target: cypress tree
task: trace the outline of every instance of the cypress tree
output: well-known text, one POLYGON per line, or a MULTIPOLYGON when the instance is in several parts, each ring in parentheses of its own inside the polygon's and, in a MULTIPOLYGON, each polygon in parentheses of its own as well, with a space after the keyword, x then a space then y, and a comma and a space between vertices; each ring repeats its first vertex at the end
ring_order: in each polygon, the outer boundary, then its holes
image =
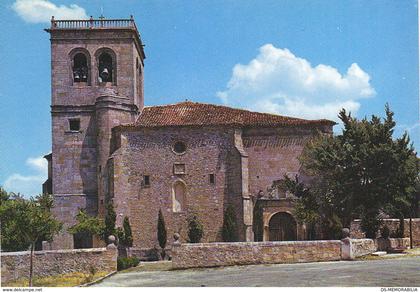
POLYGON ((189 217, 188 222, 188 232, 189 242, 192 243, 198 243, 200 242, 204 232, 203 231, 203 226, 199 221, 196 215, 193 215, 189 217))
POLYGON ((105 242, 109 243, 108 242, 108 237, 111 235, 116 235, 115 222, 116 224, 116 214, 114 210, 113 204, 110 202, 108 202, 106 206, 105 224, 104 237, 105 242))
POLYGON ((166 246, 167 240, 167 235, 165 223, 163 215, 161 211, 162 210, 159 210, 158 219, 158 226, 157 230, 158 234, 158 239, 159 245, 163 250, 166 246))
POLYGON ((225 242, 233 242, 237 241, 237 237, 236 222, 235 218, 236 216, 235 211, 233 206, 229 204, 226 209, 224 213, 224 220, 222 230, 222 237, 225 242))
POLYGON ((123 224, 124 236, 123 244, 128 247, 132 247, 133 241, 131 226, 130 227, 129 219, 126 215, 124 218, 123 224))

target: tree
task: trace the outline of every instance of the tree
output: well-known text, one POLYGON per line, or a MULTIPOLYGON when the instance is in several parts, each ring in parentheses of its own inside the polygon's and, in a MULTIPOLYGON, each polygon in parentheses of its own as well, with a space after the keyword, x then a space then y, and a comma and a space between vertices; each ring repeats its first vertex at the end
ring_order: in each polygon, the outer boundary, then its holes
POLYGON ((188 234, 189 242, 192 243, 199 243, 204 233, 203 230, 203 226, 200 222, 195 214, 192 215, 188 217, 188 234))
POLYGON ((158 215, 158 220, 157 233, 159 245, 161 247, 162 251, 162 258, 166 257, 165 256, 165 249, 167 241, 167 233, 164 218, 162 213, 160 209, 158 215))
POLYGON ((366 118, 359 120, 346 113, 344 109, 338 113, 344 127, 342 134, 336 136, 320 135, 307 144, 300 159, 306 172, 314 178, 309 192, 304 195, 305 199, 300 202, 301 211, 312 212, 319 210, 320 216, 324 222, 330 222, 334 225, 348 226, 354 218, 362 218, 361 226, 367 237, 375 238, 380 222, 380 213, 395 214, 406 214, 412 201, 415 190, 415 181, 419 172, 419 162, 407 133, 396 139, 392 137, 395 125, 392 112, 386 104, 385 111, 386 118, 382 119, 373 115, 370 120, 366 118))
POLYGON ((30 244, 20 231, 17 219, 21 216, 25 216, 26 209, 26 205, 24 203, 24 199, 22 196, 11 193, 6 192, 2 187, 0 191, 1 198, 0 205, 1 239, 1 250, 9 252, 26 250, 29 248, 30 244))
POLYGON ((123 222, 123 228, 119 227, 117 228, 117 232, 119 240, 120 243, 126 247, 132 247, 133 242, 131 226, 130 227, 129 218, 126 216, 125 215, 123 222))
POLYGON ((8 193, 4 188, 0 186, 0 205, 2 205, 2 204, 10 199, 10 195, 8 193))
POLYGON ((53 205, 53 200, 51 196, 45 195, 40 195, 35 198, 27 200, 18 194, 8 193, 2 188, 0 188, 1 203, 0 206, 0 213, 2 237, 1 236, 2 246, 2 250, 10 251, 25 250, 30 246, 30 259, 29 286, 32 286, 33 272, 33 256, 36 242, 40 240, 52 240, 53 236, 61 230, 62 224, 53 218, 50 210, 53 205))
POLYGON ((133 241, 132 232, 131 227, 129 222, 129 218, 126 216, 124 219, 123 223, 123 227, 125 236, 125 245, 129 247, 132 247, 133 241))
POLYGON ((108 237, 111 235, 115 235, 117 234, 115 226, 116 220, 116 214, 112 202, 108 202, 106 205, 105 225, 104 234, 103 232, 104 240, 107 244, 108 242, 108 237))
POLYGON ((235 210, 233 206, 234 205, 229 204, 226 209, 224 213, 224 219, 222 229, 222 237, 225 242, 233 242, 237 241, 236 217, 235 210))
POLYGON ((103 237, 103 235, 105 231, 105 226, 104 221, 96 217, 88 215, 85 210, 81 209, 76 216, 77 222, 77 223, 69 228, 68 229, 69 233, 74 234, 79 233, 86 234, 91 236, 93 235, 97 235, 103 237))
POLYGON ((30 271, 30 275, 29 286, 32 286, 33 270, 33 255, 36 241, 40 238, 43 238, 49 241, 52 240, 53 236, 59 233, 62 227, 62 223, 54 219, 51 213, 46 208, 35 201, 31 200, 28 204, 28 209, 27 218, 26 218, 20 222, 23 235, 26 237, 31 244, 30 271))

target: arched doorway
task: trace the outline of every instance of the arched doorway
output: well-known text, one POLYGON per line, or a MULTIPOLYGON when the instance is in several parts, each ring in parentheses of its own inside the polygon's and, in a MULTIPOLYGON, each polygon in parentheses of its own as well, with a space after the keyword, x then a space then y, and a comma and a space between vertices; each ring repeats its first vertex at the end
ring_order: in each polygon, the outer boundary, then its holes
POLYGON ((275 213, 271 218, 269 222, 269 241, 292 241, 297 240, 297 225, 295 220, 291 214, 284 212, 275 213))

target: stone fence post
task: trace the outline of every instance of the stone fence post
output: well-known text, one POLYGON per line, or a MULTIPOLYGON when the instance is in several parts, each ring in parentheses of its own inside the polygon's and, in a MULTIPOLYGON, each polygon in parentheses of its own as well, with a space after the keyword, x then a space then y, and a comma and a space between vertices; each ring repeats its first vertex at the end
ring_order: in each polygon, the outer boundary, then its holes
POLYGON ((343 238, 341 239, 342 243, 341 248, 341 259, 344 260, 352 260, 355 258, 352 252, 351 241, 350 237, 350 232, 349 228, 343 228, 342 231, 342 236, 343 238))
POLYGON ((107 266, 108 266, 110 271, 116 271, 117 269, 118 247, 115 244, 116 240, 115 236, 111 235, 108 237, 108 241, 109 243, 106 248, 106 252, 105 253, 107 266))

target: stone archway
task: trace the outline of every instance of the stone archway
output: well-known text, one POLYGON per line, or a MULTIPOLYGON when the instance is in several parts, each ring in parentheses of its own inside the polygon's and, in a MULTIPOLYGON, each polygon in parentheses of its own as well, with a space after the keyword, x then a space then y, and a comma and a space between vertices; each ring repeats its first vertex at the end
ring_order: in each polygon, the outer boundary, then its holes
POLYGON ((269 224, 269 241, 292 241, 297 240, 297 225, 295 220, 291 214, 284 212, 278 212, 273 215, 270 219, 269 224))

